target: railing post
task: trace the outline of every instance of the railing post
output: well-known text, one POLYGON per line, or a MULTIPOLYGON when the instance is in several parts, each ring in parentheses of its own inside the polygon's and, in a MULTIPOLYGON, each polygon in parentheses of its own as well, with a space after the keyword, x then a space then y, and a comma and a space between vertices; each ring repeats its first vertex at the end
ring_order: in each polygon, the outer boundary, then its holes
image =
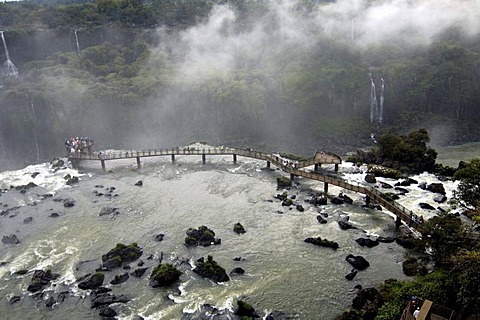
POLYGON ((103 171, 107 170, 106 169, 105 164, 105 160, 101 160, 101 166, 103 171))
POLYGON ((327 194, 328 192, 328 183, 326 182, 324 182, 324 193, 327 194))
POLYGON ((396 229, 399 229, 402 223, 400 217, 397 216, 395 222, 396 229))
POLYGON ((271 166, 270 161, 267 160, 266 164, 267 162, 267 168, 270 168, 270 164, 271 166))

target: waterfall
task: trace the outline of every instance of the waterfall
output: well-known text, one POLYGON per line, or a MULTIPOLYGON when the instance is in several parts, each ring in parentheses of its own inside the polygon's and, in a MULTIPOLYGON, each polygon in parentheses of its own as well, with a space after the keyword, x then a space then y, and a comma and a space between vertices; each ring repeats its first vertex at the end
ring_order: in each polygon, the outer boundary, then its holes
POLYGON ((7 68, 7 76, 15 76, 15 78, 18 74, 18 70, 11 60, 10 57, 7 46, 6 41, 4 35, 4 31, 0 31, 0 33, 3 43, 5 50, 6 58, 6 62, 5 60, 4 64, 7 68))
POLYGON ((372 71, 370 71, 371 88, 370 101, 370 120, 372 124, 376 119, 377 121, 378 111, 378 107, 376 94, 376 90, 375 83, 373 77, 372 71))
POLYGON ((78 38, 77 31, 78 30, 74 29, 75 39, 76 41, 77 55, 80 55, 80 47, 78 38))
POLYGON ((30 104, 31 109, 32 113, 32 131, 34 143, 35 144, 37 161, 38 163, 40 160, 40 150, 37 137, 37 127, 36 123, 37 119, 35 110, 33 102, 28 96, 29 95, 25 94, 25 98, 30 104))
POLYGON ((384 95, 385 83, 383 77, 380 77, 381 81, 381 85, 380 100, 380 108, 378 118, 379 125, 383 123, 384 102, 384 95))

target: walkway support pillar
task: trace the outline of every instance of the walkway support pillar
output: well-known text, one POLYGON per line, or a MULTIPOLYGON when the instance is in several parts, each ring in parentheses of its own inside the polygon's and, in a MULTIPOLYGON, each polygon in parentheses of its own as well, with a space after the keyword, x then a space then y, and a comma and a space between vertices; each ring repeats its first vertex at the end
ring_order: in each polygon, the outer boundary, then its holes
POLYGON ((270 168, 270 161, 267 161, 267 168, 270 168))
POLYGON ((371 202, 371 200, 370 196, 366 195, 365 200, 366 207, 367 206, 369 206, 371 202))
POLYGON ((328 183, 326 182, 324 182, 324 192, 325 194, 328 193, 328 183))
POLYGON ((237 160, 237 155, 235 154, 233 154, 233 163, 236 164, 237 160))
POLYGON ((402 223, 400 217, 397 216, 395 222, 396 229, 399 229, 402 223))
POLYGON ((294 182, 295 175, 292 173, 291 172, 290 177, 291 182, 294 182))
POLYGON ((101 166, 103 171, 105 171, 106 170, 105 161, 106 160, 101 160, 101 166))
POLYGON ((319 170, 320 166, 320 164, 316 163, 314 165, 314 170, 317 171, 319 170))
POLYGON ((138 168, 142 167, 141 166, 140 157, 136 157, 137 165, 138 168))
POLYGON ((337 164, 335 164, 335 171, 337 174, 339 167, 339 165, 337 164))
POLYGON ((171 158, 172 163, 175 163, 175 155, 173 154, 172 153, 171 158))
POLYGON ((206 162, 206 155, 204 154, 202 154, 202 163, 205 164, 206 162))

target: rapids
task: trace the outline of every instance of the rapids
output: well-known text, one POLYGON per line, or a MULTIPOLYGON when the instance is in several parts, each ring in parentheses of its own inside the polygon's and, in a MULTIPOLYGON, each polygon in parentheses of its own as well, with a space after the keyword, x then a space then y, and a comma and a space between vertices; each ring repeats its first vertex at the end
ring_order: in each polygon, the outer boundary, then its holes
MULTIPOLYGON (((120 243, 129 244, 135 241, 144 251, 141 258, 150 269, 140 278, 131 278, 121 285, 108 284, 115 275, 133 271, 138 261, 131 263, 132 270, 115 270, 105 273, 105 286, 112 288, 115 295, 126 294, 132 301, 111 305, 121 319, 188 319, 208 318, 201 309, 202 304, 210 304, 225 310, 225 317, 230 317, 237 298, 242 298, 252 304, 262 316, 278 309, 293 319, 332 319, 350 305, 355 293, 354 286, 359 284, 365 287, 376 285, 389 278, 406 279, 402 271, 405 250, 394 243, 383 243, 373 248, 360 247, 354 240, 365 235, 397 236, 393 217, 386 212, 362 208, 363 195, 343 191, 354 200, 353 205, 328 205, 316 207, 304 202, 310 190, 321 192, 324 184, 299 178, 287 194, 305 207, 304 212, 282 206, 274 196, 282 191, 276 189, 276 178, 284 174, 278 170, 266 170, 264 162, 240 157, 235 165, 230 156, 207 157, 207 164, 203 165, 200 156, 178 156, 173 165, 168 157, 144 160, 139 170, 133 160, 107 161, 107 173, 101 172, 99 162, 86 163, 79 172, 69 167, 56 171, 47 164, 32 165, 21 170, 0 173, 0 210, 7 212, 0 217, 0 236, 15 234, 22 243, 15 245, 0 244, 0 262, 5 262, 0 268, 0 308, 3 319, 73 319, 100 318, 97 310, 90 308, 89 292, 78 288, 75 279, 95 270, 101 264, 101 256, 120 243), (245 275, 231 276, 231 282, 217 284, 202 278, 191 271, 196 259, 210 255, 228 272, 237 266, 246 270, 245 275), (161 256, 167 262, 190 261, 178 267, 183 273, 178 283, 170 288, 154 289, 149 286, 149 275, 161 256), (222 243, 216 246, 191 248, 183 245, 186 229, 203 225, 213 229, 222 243), (39 296, 26 291, 35 269, 50 269, 61 276, 39 296), (348 254, 363 255, 372 265, 349 282, 344 276, 353 268, 344 260, 348 254), (318 236, 340 243, 337 251, 304 243, 305 238, 318 236), (68 298, 50 309, 45 306, 46 298, 68 291, 68 298), (358 230, 340 230, 336 222, 346 213, 358 230), (98 216, 103 207, 119 208, 119 215, 98 216), (38 185, 23 193, 9 187, 23 185, 33 182, 38 185), (65 184, 65 174, 79 176, 79 183, 71 186, 65 184), (328 224, 318 224, 316 217, 320 211, 328 214, 328 224), (241 222, 247 233, 239 235, 233 232, 233 224, 241 222), (68 209, 58 199, 74 199, 76 205, 68 209), (153 238, 160 233, 166 235, 160 243, 153 238), (30 270, 26 275, 16 275, 16 270, 30 270), (22 298, 14 303, 8 302, 14 295, 22 298), (144 186, 134 186, 140 179, 144 186), (32 223, 23 221, 32 216, 32 223), (59 213, 58 217, 51 217, 51 213, 59 213)), ((400 200, 402 204, 427 218, 434 214, 418 208, 419 201, 438 206, 433 200, 434 194, 412 185, 409 193, 400 200)), ((346 179, 363 183, 362 169, 346 163, 339 169, 346 179)), ((412 178, 428 183, 439 182, 434 176, 423 174, 412 178)), ((456 183, 443 182, 450 198, 456 183)), ((329 185, 329 192, 335 195, 344 190, 329 185)))

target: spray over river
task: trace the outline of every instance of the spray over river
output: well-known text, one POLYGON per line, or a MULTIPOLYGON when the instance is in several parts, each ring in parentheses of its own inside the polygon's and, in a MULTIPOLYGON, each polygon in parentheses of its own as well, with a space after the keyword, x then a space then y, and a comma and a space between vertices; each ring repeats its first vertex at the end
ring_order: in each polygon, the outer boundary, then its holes
MULTIPOLYGON (((383 243, 373 248, 360 247, 354 239, 369 236, 397 236, 393 217, 386 212, 363 208, 364 200, 362 195, 329 186, 329 192, 335 195, 342 191, 354 200, 353 204, 314 206, 304 201, 314 192, 323 192, 323 183, 298 178, 295 185, 286 192, 305 208, 304 212, 283 206, 274 196, 284 191, 277 189, 276 178, 285 174, 278 170, 265 170, 265 162, 240 157, 234 165, 231 156, 210 156, 204 166, 200 156, 178 156, 174 164, 169 157, 149 158, 137 169, 135 160, 107 161, 107 172, 103 173, 98 162, 86 162, 80 171, 65 167, 55 172, 48 163, 29 166, 21 170, 0 172, 0 187, 3 191, 0 197, 0 236, 15 234, 21 242, 16 245, 0 244, 0 307, 3 319, 98 319, 98 310, 91 308, 89 292, 78 288, 76 279, 95 270, 101 263, 101 257, 119 243, 136 243, 144 250, 141 259, 149 269, 141 278, 131 277, 124 283, 117 285, 108 284, 117 275, 134 270, 138 261, 130 262, 131 270, 115 269, 105 273, 105 284, 116 295, 126 295, 130 302, 111 304, 119 319, 217 319, 201 306, 209 304, 221 310, 221 319, 235 318, 231 312, 236 306, 236 299, 240 298, 252 304, 261 316, 277 310, 282 312, 281 319, 331 319, 350 306, 356 292, 354 286, 359 284, 365 287, 377 285, 389 278, 406 279, 402 271, 405 250, 395 243, 383 243), (246 274, 230 276, 231 281, 217 284, 192 272, 196 259, 210 255, 228 272, 237 267, 243 268, 246 274), (168 288, 150 288, 149 275, 161 258, 166 262, 177 264, 183 273, 177 283, 168 288), (184 243, 187 228, 210 227, 222 241, 220 245, 205 247, 186 247, 184 243), (50 269, 61 276, 44 289, 42 294, 33 294, 27 291, 33 271, 50 269), (348 254, 361 255, 370 263, 370 267, 361 272, 350 282, 344 277, 353 267, 344 259, 348 254), (322 248, 303 242, 307 237, 319 237, 339 243, 339 249, 322 248), (347 214, 357 230, 341 230, 336 222, 347 214), (118 207, 118 214, 99 216, 104 207, 118 207), (67 185, 64 178, 68 174, 79 177, 79 184, 67 185), (30 181, 38 185, 23 192, 9 186, 27 185, 30 181), (238 221, 246 228, 246 234, 236 234, 232 228, 238 221), (319 224, 316 218, 319 212, 328 214, 327 224, 319 224), (62 199, 74 199, 74 207, 65 208, 62 199), (59 302, 48 308, 45 303, 52 296, 59 302), (162 241, 154 240, 157 234, 165 234, 162 241), (140 179, 144 186, 134 186, 140 179), (21 270, 28 270, 27 274, 17 274, 21 270), (61 292, 63 302, 58 299, 61 292)), ((436 213, 420 209, 417 203, 426 202, 439 206, 432 200, 436 195, 412 185, 398 202, 427 218, 436 213)), ((340 167, 340 173, 347 179, 363 183, 363 170, 346 163, 340 167)), ((428 183, 439 182, 434 176, 423 174, 412 178, 428 183)), ((449 199, 456 186, 454 182, 443 182, 449 199)), ((395 184, 394 180, 382 179, 386 183, 395 184)))

